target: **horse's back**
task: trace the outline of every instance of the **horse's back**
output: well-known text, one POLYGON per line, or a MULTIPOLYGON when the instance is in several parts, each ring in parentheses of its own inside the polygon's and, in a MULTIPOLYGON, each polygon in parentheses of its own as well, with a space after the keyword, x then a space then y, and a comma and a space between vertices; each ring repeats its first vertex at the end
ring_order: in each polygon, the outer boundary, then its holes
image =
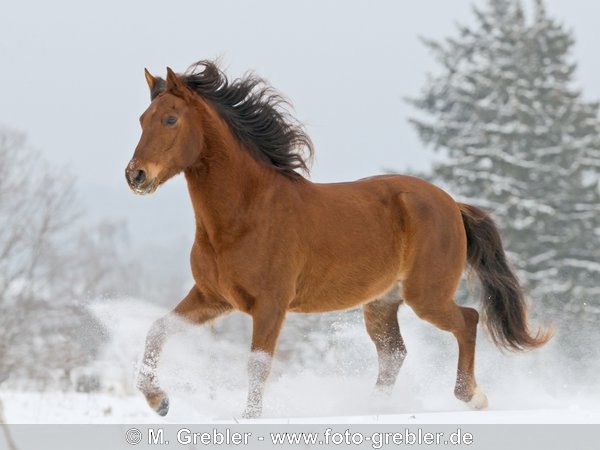
POLYGON ((441 230, 445 228, 448 234, 457 233, 464 236, 464 230, 460 211, 458 205, 452 197, 442 189, 427 181, 413 176, 391 174, 368 177, 352 182, 324 184, 315 184, 316 189, 321 191, 321 195, 327 199, 328 206, 337 214, 343 215, 340 210, 345 208, 351 216, 367 214, 380 221, 387 222, 390 227, 400 226, 403 232, 431 237, 431 233, 442 236, 447 235, 441 230))

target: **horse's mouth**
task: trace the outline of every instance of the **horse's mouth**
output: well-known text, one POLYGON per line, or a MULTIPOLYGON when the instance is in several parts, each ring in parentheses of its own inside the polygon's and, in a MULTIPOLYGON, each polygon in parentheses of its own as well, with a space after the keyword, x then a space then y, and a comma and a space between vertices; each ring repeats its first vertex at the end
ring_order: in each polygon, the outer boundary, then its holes
POLYGON ((144 186, 130 186, 131 189, 135 194, 140 195, 148 195, 154 193, 157 189, 160 183, 159 183, 155 181, 144 186))

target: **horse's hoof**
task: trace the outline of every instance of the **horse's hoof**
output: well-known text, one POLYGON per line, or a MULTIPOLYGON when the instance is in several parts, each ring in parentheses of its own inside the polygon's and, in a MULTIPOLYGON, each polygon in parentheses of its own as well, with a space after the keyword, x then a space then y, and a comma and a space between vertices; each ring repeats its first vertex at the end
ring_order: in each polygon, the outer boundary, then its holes
POLYGON ((474 389, 474 393, 472 397, 467 403, 472 409, 479 410, 484 409, 488 407, 488 400, 486 395, 483 390, 478 386, 474 389))
POLYGON ((262 412, 262 408, 261 407, 253 406, 247 406, 245 410, 242 415, 243 420, 244 419, 255 419, 260 417, 262 412))
POLYGON ((158 415, 163 417, 166 416, 169 410, 169 401, 168 397, 165 396, 160 402, 160 403, 156 411, 158 415))
POLYGON ((152 394, 146 394, 146 399, 149 405, 158 415, 162 416, 166 416, 169 410, 169 399, 167 395, 163 391, 159 391, 152 394))
POLYGON ((377 400, 384 400, 390 398, 393 392, 393 390, 394 386, 392 385, 376 384, 376 385, 372 393, 372 397, 377 400))

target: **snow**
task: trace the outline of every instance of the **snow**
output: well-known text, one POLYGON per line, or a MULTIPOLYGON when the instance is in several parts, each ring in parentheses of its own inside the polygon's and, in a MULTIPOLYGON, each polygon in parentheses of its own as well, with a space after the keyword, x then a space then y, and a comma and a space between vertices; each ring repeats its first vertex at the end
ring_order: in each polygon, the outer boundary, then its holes
MULTIPOLYGON (((376 374, 375 352, 361 323, 334 323, 329 332, 341 346, 328 349, 327 355, 306 369, 298 361, 299 355, 293 352, 284 360, 276 360, 266 395, 263 418, 255 422, 264 423, 600 423, 600 387, 597 381, 597 361, 590 367, 575 367, 571 373, 553 343, 542 349, 527 354, 505 355, 490 345, 482 331, 479 336, 476 371, 479 383, 489 396, 490 408, 485 411, 473 411, 453 397, 456 357, 456 347, 453 336, 435 329, 417 318, 407 307, 403 307, 400 316, 401 329, 408 348, 408 356, 393 394, 388 398, 373 397, 372 388, 376 374)), ((98 303, 93 309, 110 330, 112 338, 93 369, 102 372, 103 391, 96 393, 0 391, 8 423, 225 423, 240 422, 246 394, 247 338, 225 335, 218 338, 206 327, 192 327, 169 341, 159 367, 159 380, 171 398, 171 410, 165 418, 157 417, 134 387, 134 376, 142 351, 145 334, 151 322, 166 311, 138 301, 120 301, 98 303)), ((282 340, 288 339, 284 330, 282 340)))
MULTIPOLYGON (((202 407, 195 408, 193 403, 177 397, 172 410, 165 418, 161 418, 148 408, 141 396, 121 396, 101 394, 9 392, 1 394, 6 406, 6 415, 9 423, 43 423, 47 424, 88 423, 102 424, 111 423, 264 423, 275 424, 334 423, 338 424, 353 423, 369 424, 374 423, 389 424, 393 423, 438 424, 566 424, 585 423, 600 424, 600 408, 584 407, 574 405, 561 408, 513 409, 492 409, 485 411, 468 411, 461 408, 442 411, 423 411, 416 409, 411 412, 392 414, 368 414, 342 415, 341 408, 337 410, 338 415, 325 415, 282 417, 268 417, 252 420, 243 420, 240 413, 213 417, 205 415, 202 407)), ((316 402, 317 398, 312 392, 311 396, 316 402)))

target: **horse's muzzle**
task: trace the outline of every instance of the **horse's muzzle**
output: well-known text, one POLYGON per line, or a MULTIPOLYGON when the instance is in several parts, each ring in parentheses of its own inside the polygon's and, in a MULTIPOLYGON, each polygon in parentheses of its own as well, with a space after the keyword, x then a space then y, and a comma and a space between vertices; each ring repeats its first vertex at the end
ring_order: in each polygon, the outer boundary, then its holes
POLYGON ((157 186, 153 181, 149 179, 146 172, 143 167, 139 167, 133 159, 128 165, 125 171, 125 176, 130 187, 134 193, 142 195, 151 193, 155 191, 157 186))

